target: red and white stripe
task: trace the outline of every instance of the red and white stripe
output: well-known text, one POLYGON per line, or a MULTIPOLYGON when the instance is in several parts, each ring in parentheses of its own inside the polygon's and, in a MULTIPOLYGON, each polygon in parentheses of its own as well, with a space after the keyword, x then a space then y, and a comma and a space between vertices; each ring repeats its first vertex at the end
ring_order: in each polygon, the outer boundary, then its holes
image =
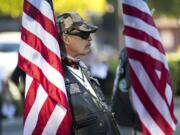
POLYGON ((130 66, 130 71, 132 87, 132 99, 134 107, 137 112, 140 119, 142 123, 143 131, 143 135, 172 135, 176 127, 177 120, 174 115, 173 95, 172 91, 171 78, 170 78, 168 66, 164 50, 161 41, 159 33, 156 27, 149 9, 146 2, 143 0, 122 0, 123 8, 124 33, 125 37, 125 46, 127 47, 128 55, 128 59, 130 66))
POLYGON ((60 52, 58 40, 58 35, 54 17, 52 2, 51 0, 24 0, 24 9, 22 19, 21 44, 19 52, 19 64, 20 68, 26 72, 25 102, 24 111, 24 135, 70 135, 71 133, 72 122, 72 118, 70 108, 67 97, 63 74, 63 70, 60 56, 60 52))

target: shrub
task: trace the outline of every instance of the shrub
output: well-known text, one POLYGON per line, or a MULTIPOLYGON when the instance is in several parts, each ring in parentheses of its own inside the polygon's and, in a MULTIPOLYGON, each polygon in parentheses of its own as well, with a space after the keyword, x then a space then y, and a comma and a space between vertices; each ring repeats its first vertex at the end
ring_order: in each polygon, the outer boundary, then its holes
POLYGON ((179 96, 180 96, 180 76, 179 78, 180 72, 180 60, 178 61, 169 61, 169 68, 172 79, 173 89, 174 95, 179 96))

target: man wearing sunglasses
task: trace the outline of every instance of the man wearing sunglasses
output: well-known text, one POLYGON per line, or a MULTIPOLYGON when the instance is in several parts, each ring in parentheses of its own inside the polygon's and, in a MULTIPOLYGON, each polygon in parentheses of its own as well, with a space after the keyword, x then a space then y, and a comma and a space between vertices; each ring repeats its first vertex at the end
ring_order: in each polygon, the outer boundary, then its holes
POLYGON ((119 135, 119 132, 115 122, 113 116, 105 102, 105 100, 99 85, 98 81, 92 77, 86 66, 81 63, 80 58, 88 54, 90 50, 91 33, 95 33, 98 28, 96 26, 88 24, 76 13, 72 12, 69 13, 63 13, 62 15, 58 16, 57 21, 59 30, 59 34, 61 37, 61 41, 60 45, 62 58, 62 62, 64 70, 64 75, 65 83, 72 114, 73 116, 73 120, 72 135, 119 135))

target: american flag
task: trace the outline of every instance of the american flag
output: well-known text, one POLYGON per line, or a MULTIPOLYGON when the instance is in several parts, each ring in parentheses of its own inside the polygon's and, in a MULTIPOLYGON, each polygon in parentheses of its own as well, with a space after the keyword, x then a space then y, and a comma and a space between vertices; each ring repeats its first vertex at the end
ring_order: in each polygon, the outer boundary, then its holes
POLYGON ((24 0, 24 3, 22 19, 21 42, 19 53, 19 64, 20 68, 26 72, 25 100, 24 111, 24 135, 57 135, 71 135, 72 118, 71 113, 64 82, 63 71, 61 60, 58 40, 58 36, 54 16, 53 8, 51 0, 24 0))
POLYGON ((176 127, 177 120, 174 115, 173 95, 170 75, 164 49, 163 48, 158 30, 157 29, 154 22, 150 11, 147 4, 144 0, 122 0, 123 12, 124 31, 125 41, 125 46, 127 47, 128 55, 128 59, 130 66, 130 72, 132 87, 132 100, 134 107, 137 112, 142 124, 143 130, 143 135, 172 135, 176 127))

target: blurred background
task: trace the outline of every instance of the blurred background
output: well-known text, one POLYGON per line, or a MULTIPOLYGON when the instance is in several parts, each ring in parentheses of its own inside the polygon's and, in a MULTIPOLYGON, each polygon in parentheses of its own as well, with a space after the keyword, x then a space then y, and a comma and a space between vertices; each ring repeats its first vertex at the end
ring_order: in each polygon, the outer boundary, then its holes
MULTIPOLYGON (((116 67, 118 63, 118 57, 121 49, 124 45, 122 33, 123 29, 122 20, 121 2, 117 0, 89 0, 91 1, 83 0, 54 0, 54 8, 56 16, 63 12, 77 11, 87 21, 97 25, 99 28, 98 32, 93 36, 92 46, 92 50, 90 54, 83 58, 89 63, 86 63, 89 67, 93 75, 98 78, 99 81, 109 104, 110 102, 115 74, 116 67)), ((24 75, 17 67, 18 57, 18 52, 20 39, 21 19, 23 3, 23 0, 0 0, 0 135, 21 135, 22 133, 23 122, 22 117, 23 113, 24 75)), ((180 121, 180 49, 180 0, 147 0, 155 19, 156 24, 159 30, 166 53, 173 82, 175 101, 175 113, 180 121)), ((175 135, 180 135, 180 126, 178 122, 178 126, 175 135)))

